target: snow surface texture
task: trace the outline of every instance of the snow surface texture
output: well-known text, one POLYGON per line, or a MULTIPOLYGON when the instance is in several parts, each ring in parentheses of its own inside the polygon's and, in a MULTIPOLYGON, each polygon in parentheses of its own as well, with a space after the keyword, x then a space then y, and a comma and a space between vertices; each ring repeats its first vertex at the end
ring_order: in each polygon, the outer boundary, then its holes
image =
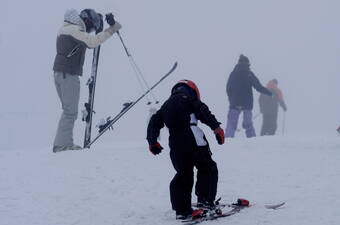
MULTIPOLYGON (((72 151, 53 154, 50 149, 28 149, 0 152, 0 225, 25 225, 29 224, 40 225, 90 225, 99 224, 103 225, 172 224, 182 224, 174 219, 175 215, 170 206, 168 185, 174 173, 169 157, 167 146, 159 156, 153 156, 147 149, 146 143, 117 143, 97 145, 93 149, 84 151, 72 151)), ((219 177, 218 196, 221 196, 224 202, 232 202, 241 197, 248 199, 254 206, 236 215, 210 222, 213 224, 231 224, 238 225, 257 224, 285 225, 289 224, 310 225, 338 225, 340 220, 339 207, 340 203, 339 184, 339 163, 340 159, 338 139, 285 137, 260 137, 251 139, 239 138, 227 141, 225 145, 219 146, 211 139, 212 150, 219 169, 219 177), (269 210, 262 207, 266 204, 277 203, 286 200, 286 205, 278 210, 269 210)))
MULTIPOLYGON (((256 205, 232 217, 215 221, 210 224, 261 225, 271 224, 294 225, 340 225, 339 159, 340 139, 333 134, 340 123, 339 55, 340 49, 339 15, 340 0, 290 0, 280 1, 258 0, 231 1, 181 0, 164 1, 154 0, 133 1, 121 0, 71 0, 47 1, 39 0, 23 1, 1 0, 0 59, 1 76, 0 145, 0 225, 93 225, 182 224, 174 220, 174 214, 170 207, 168 185, 174 173, 166 148, 161 155, 155 157, 148 152, 145 137, 149 108, 145 103, 147 99, 136 106, 114 126, 114 131, 106 133, 89 151, 52 154, 52 144, 62 108, 55 89, 52 68, 55 55, 55 41, 58 29, 62 25, 64 12, 71 7, 76 9, 93 8, 102 13, 112 12, 123 27, 121 33, 129 49, 150 85, 157 81, 175 61, 180 62, 177 70, 154 90, 155 95, 161 103, 168 97, 172 86, 180 79, 192 79, 198 85, 202 98, 225 128, 228 103, 225 91, 226 81, 240 54, 248 55, 253 70, 263 84, 274 78, 278 79, 288 106, 286 117, 280 111, 278 123, 278 135, 284 131, 285 136, 245 139, 243 134, 221 146, 216 145, 211 131, 202 126, 210 142, 220 173, 218 194, 225 202, 231 202, 242 196, 256 205), (285 207, 276 211, 264 210, 261 205, 287 201, 285 207)), ((128 59, 118 37, 114 36, 102 45, 99 65, 95 104, 94 125, 103 118, 114 115, 120 111, 123 103, 136 99, 142 92, 128 59)), ((81 85, 80 111, 89 94, 85 84, 89 76, 93 51, 87 51, 81 85)), ((82 144, 84 132, 80 112, 74 131, 75 144, 82 144)), ((254 117, 258 112, 258 93, 254 94, 254 117)), ((164 130, 160 142, 166 147, 167 134, 164 130)), ((258 133, 261 123, 261 116, 254 121, 258 133)))

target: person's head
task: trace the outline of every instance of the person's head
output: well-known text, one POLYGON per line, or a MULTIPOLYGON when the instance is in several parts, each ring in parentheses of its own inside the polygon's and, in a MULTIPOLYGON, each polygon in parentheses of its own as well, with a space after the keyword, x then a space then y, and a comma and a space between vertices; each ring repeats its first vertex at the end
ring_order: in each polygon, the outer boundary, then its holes
POLYGON ((239 56, 238 63, 239 64, 246 65, 250 66, 250 62, 248 58, 249 57, 247 57, 242 54, 239 56))
POLYGON ((64 17, 64 22, 70 23, 72 24, 81 25, 83 28, 84 24, 84 23, 80 17, 78 11, 74 9, 69 9, 65 12, 64 17))
POLYGON ((272 82, 276 84, 277 86, 278 84, 278 80, 276 79, 272 79, 272 82))
POLYGON ((271 89, 277 88, 278 82, 278 80, 277 79, 273 79, 268 82, 266 87, 269 88, 273 88, 271 89))
POLYGON ((180 92, 184 93, 192 97, 200 99, 200 94, 199 90, 194 82, 190 80, 180 80, 174 85, 171 91, 171 94, 177 91, 180 92))
POLYGON ((86 28, 86 32, 90 33, 91 32, 99 30, 101 26, 101 19, 102 21, 100 14, 99 14, 92 9, 85 9, 81 11, 80 15, 79 15, 81 19, 82 19, 85 24, 86 28))

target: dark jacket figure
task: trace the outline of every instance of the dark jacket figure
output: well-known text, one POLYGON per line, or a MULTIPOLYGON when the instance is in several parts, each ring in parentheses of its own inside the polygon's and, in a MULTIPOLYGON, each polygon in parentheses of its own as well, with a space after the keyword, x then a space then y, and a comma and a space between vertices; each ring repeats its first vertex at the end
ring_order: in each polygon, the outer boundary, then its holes
POLYGON ((246 131, 246 137, 252 137, 256 136, 252 121, 253 97, 253 87, 259 92, 270 96, 271 92, 261 85, 258 79, 250 69, 250 65, 249 60, 246 56, 240 55, 238 62, 234 69, 229 76, 226 89, 230 105, 229 108, 228 118, 226 130, 226 137, 234 137, 235 131, 237 128, 238 119, 241 112, 243 112, 244 117, 243 120, 243 127, 246 131))
POLYGON ((208 142, 203 132, 197 125, 198 120, 207 125, 213 130, 220 145, 224 143, 224 133, 214 115, 209 110, 208 106, 201 102, 199 92, 196 86, 192 81, 182 80, 175 85, 172 89, 171 96, 151 118, 147 130, 147 139, 150 146, 149 149, 154 154, 159 154, 162 149, 161 145, 156 141, 161 129, 166 125, 169 130, 169 137, 170 157, 173 165, 177 173, 172 180, 170 184, 170 194, 172 207, 176 212, 176 218, 180 219, 189 216, 193 213, 191 206, 191 194, 194 181, 194 175, 193 168, 197 167, 197 180, 195 188, 195 192, 198 198, 198 202, 213 204, 216 196, 218 176, 217 164, 212 160, 208 142))
POLYGON ((271 97, 261 94, 259 98, 260 112, 262 113, 263 119, 261 131, 261 136, 266 135, 275 135, 275 133, 277 128, 278 106, 279 108, 279 104, 285 112, 287 109, 287 107, 283 98, 282 92, 278 87, 278 81, 275 79, 272 80, 267 83, 267 88, 271 91, 273 95, 271 97))

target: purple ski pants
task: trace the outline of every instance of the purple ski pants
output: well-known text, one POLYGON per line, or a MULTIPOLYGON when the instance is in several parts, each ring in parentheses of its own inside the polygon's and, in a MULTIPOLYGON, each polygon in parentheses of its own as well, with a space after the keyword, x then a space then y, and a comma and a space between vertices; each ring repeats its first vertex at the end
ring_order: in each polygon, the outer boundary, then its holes
POLYGON ((253 111, 249 110, 229 109, 226 128, 225 133, 227 138, 228 137, 232 137, 232 139, 235 135, 235 132, 237 128, 239 116, 242 111, 243 113, 243 121, 242 126, 245 130, 246 135, 248 138, 256 136, 255 130, 253 125, 252 116, 252 112, 253 111))

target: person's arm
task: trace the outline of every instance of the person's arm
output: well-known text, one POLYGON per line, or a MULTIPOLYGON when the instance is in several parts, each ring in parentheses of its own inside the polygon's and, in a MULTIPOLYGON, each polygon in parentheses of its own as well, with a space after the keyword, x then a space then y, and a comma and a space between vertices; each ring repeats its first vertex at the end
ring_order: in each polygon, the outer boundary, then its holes
POLYGON ((108 39, 116 32, 120 29, 121 29, 121 25, 117 22, 116 21, 114 25, 109 27, 103 31, 98 33, 98 34, 93 35, 79 29, 71 33, 70 34, 75 38, 85 43, 88 48, 95 48, 104 42, 108 39))
POLYGON ((272 92, 266 88, 262 85, 257 77, 252 73, 251 72, 250 76, 253 87, 259 92, 266 95, 272 96, 272 92))
POLYGON ((287 107, 283 99, 279 99, 279 104, 285 112, 286 110, 287 112, 287 107))
POLYGON ((158 110, 155 114, 154 113, 150 119, 147 129, 147 140, 150 145, 156 144, 157 143, 157 139, 160 133, 160 131, 164 126, 164 122, 161 116, 160 110, 158 110))
POLYGON ((193 99, 192 102, 194 112, 197 118, 198 119, 203 123, 209 126, 213 131, 215 135, 217 141, 220 145, 224 144, 225 135, 224 137, 224 131, 220 126, 221 123, 217 121, 217 120, 213 114, 210 111, 207 105, 197 99, 193 99))
POLYGON ((157 140, 158 136, 159 138, 160 131, 164 126, 164 122, 162 118, 159 110, 152 116, 149 122, 147 130, 147 140, 149 144, 149 149, 152 154, 156 155, 160 153, 162 153, 161 152, 163 148, 157 140))
POLYGON ((210 127, 213 131, 214 130, 219 127, 219 126, 221 123, 217 121, 217 120, 213 114, 211 112, 206 104, 197 99, 191 99, 194 113, 199 120, 203 123, 210 127))

